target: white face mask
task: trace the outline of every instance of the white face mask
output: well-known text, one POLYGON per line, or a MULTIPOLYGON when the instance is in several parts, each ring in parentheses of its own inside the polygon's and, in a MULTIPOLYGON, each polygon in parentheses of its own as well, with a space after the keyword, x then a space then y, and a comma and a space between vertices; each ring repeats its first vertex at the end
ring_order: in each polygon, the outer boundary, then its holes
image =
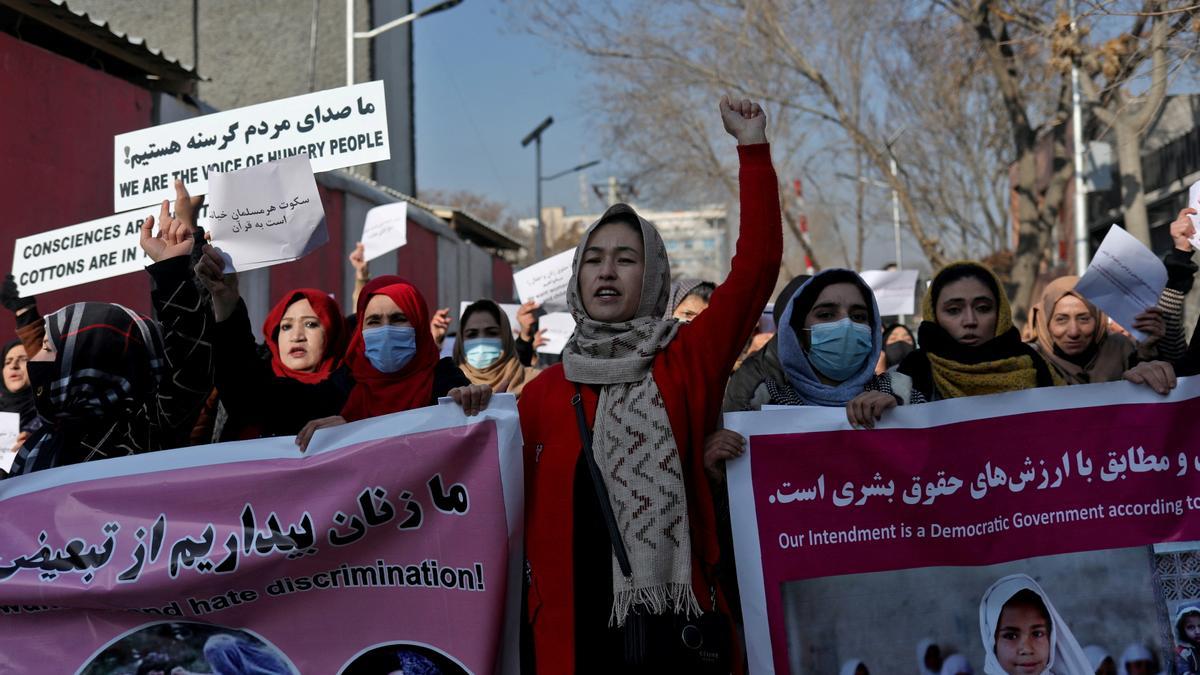
POLYGON ((486 369, 499 361, 503 353, 503 344, 501 338, 477 338, 464 341, 463 348, 465 359, 470 366, 479 370, 486 369))

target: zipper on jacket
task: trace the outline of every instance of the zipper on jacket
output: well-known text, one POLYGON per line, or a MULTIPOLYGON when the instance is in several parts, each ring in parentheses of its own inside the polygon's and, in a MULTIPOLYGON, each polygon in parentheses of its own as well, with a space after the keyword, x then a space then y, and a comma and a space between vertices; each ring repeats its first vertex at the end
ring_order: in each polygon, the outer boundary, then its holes
POLYGON ((540 443, 535 446, 535 463, 540 463, 540 457, 542 453, 544 445, 540 443))

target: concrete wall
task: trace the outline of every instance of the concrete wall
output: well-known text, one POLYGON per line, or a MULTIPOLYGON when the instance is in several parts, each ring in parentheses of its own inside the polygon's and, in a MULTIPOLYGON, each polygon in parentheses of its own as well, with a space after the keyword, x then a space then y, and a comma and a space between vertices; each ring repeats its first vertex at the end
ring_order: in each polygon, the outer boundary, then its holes
POLYGON ((916 644, 927 637, 936 641, 945 653, 965 653, 977 673, 982 671, 984 654, 979 625, 979 600, 985 590, 999 577, 1015 573, 1029 574, 1042 585, 1082 646, 1098 644, 1117 656, 1131 642, 1141 642, 1157 652, 1168 645, 1157 610, 1150 547, 1133 548, 1042 557, 1018 562, 978 568, 932 568, 826 578, 789 584, 784 587, 791 673, 836 673, 842 661, 862 657, 872 673, 915 672, 916 644))
MULTIPOLYGON (((310 47, 314 2, 299 0, 154 0, 71 0, 71 7, 110 22, 114 30, 145 38, 149 44, 183 63, 194 66, 207 80, 198 84, 198 98, 217 109, 225 110, 346 85, 345 43, 345 0, 317 0, 315 53, 310 47)), ((415 157, 412 138, 411 28, 401 27, 373 40, 355 40, 355 82, 384 79, 389 113, 389 133, 393 160, 375 166, 377 180, 407 194, 415 194, 415 157)), ((403 15, 412 0, 355 0, 355 28, 361 32, 372 27, 372 5, 377 18, 403 15)))

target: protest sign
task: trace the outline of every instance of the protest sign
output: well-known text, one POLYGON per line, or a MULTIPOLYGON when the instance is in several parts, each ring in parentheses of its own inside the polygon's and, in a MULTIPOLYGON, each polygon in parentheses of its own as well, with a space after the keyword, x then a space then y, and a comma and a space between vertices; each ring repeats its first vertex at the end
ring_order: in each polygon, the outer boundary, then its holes
POLYGON ((1133 328, 1135 316, 1156 305, 1166 284, 1167 276, 1165 266, 1146 246, 1119 226, 1112 225, 1083 276, 1076 284, 1075 290, 1124 327, 1140 342, 1147 336, 1133 328))
POLYGON ((121 134, 114 137, 114 211, 123 211, 173 197, 173 179, 183 179, 193 196, 207 193, 210 172, 230 172, 305 152, 317 172, 390 159, 383 81, 376 81, 292 97, 121 134))
POLYGON ((364 257, 367 262, 406 245, 408 202, 402 201, 373 207, 367 212, 361 241, 364 246, 364 257))
POLYGON ((0 471, 8 472, 15 460, 18 448, 16 444, 20 433, 20 417, 19 413, 0 412, 0 471))
POLYGON ((572 274, 575 249, 573 248, 529 266, 514 274, 514 285, 519 298, 522 303, 534 300, 546 311, 560 311, 566 309, 567 289, 572 274))
MULTIPOLYGON (((1187 580, 1162 578, 1155 570, 1160 541, 1199 560, 1200 535, 1200 430, 1192 422, 1200 412, 1200 379, 1185 378, 1168 398, 1128 383, 1042 389, 900 407, 887 413, 876 431, 849 430, 843 409, 810 407, 725 415, 726 426, 750 438, 747 455, 728 464, 729 502, 751 673, 829 673, 848 661, 861 660, 872 673, 912 671, 913 647, 930 637, 944 655, 955 651, 981 672, 986 659, 1003 659, 994 625, 980 626, 980 613, 996 617, 1012 598, 987 592, 1000 579, 1002 588, 1022 585, 1010 575, 1024 574, 1039 580, 1045 605, 1057 608, 1060 619, 1053 627, 1059 646, 1099 644, 1115 654, 1131 643, 1143 644, 1166 662, 1178 641, 1159 628, 1175 623, 1176 610, 1200 599, 1200 568, 1187 580)), ((1092 673, 1072 668, 1061 655, 1053 673, 1092 673)))
POLYGON ((869 270, 861 273, 861 277, 874 292, 881 316, 910 315, 915 314, 915 291, 918 278, 918 270, 869 270))
POLYGON ((1197 211, 1197 214, 1190 214, 1189 217, 1193 226, 1198 231, 1188 239, 1194 249, 1200 249, 1200 180, 1190 186, 1187 206, 1197 211))
POLYGON ((233 172, 212 174, 208 221, 212 245, 220 250, 228 272, 245 271, 295 260, 328 242, 324 210, 307 155, 295 156, 233 172))
POLYGON ((319 431, 303 456, 289 437, 187 448, 67 466, 0 481, 0 506, 7 515, 0 524, 0 671, 45 673, 44 664, 55 664, 54 671, 97 675, 121 672, 244 672, 217 668, 238 657, 261 673, 382 673, 396 670, 451 673, 517 672, 522 507, 521 439, 514 398, 500 395, 481 416, 466 418, 458 406, 448 403, 319 431))
MULTIPOLYGON (((145 217, 153 215, 157 219, 160 207, 153 205, 90 221, 19 238, 15 241, 12 272, 22 295, 26 297, 101 280, 141 270, 153 262, 140 248, 140 226, 145 217)), ((196 217, 202 222, 208 205, 201 205, 196 217)))
POLYGON ((573 317, 567 312, 553 312, 540 317, 538 321, 538 330, 544 332, 543 336, 546 342, 538 348, 538 352, 550 354, 561 354, 563 349, 575 330, 575 323, 573 317))

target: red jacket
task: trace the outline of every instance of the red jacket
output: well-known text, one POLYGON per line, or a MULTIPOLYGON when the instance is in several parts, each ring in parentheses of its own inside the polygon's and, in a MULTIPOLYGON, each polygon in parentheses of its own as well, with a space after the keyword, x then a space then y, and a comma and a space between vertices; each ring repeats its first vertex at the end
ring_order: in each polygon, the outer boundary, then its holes
MULTIPOLYGON (((781 261, 782 235, 778 187, 767 144, 738 147, 740 160, 741 230, 729 277, 712 294, 709 307, 691 323, 681 326, 674 340, 655 357, 652 373, 661 392, 679 450, 686 483, 693 555, 693 584, 696 597, 709 610, 710 586, 716 584, 713 567, 718 562, 719 552, 713 499, 703 464, 704 437, 716 428, 727 379, 775 286, 781 261)), ((561 364, 544 371, 525 387, 519 405, 524 444, 526 483, 526 553, 531 581, 528 598, 538 674, 570 673, 574 670, 573 481, 582 446, 571 401, 576 389, 566 379, 561 364)), ((581 387, 589 425, 593 425, 598 396, 592 387, 581 387)), ((727 612, 722 595, 717 603, 727 612)))

